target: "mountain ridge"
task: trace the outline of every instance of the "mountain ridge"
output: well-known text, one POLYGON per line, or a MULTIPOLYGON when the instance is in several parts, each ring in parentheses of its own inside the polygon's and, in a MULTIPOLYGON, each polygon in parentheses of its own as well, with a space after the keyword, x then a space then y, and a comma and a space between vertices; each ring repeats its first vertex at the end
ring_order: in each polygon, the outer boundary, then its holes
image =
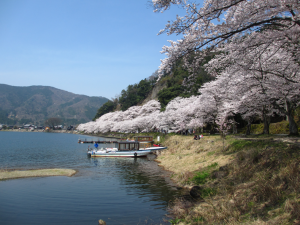
POLYGON ((32 123, 42 125, 47 118, 54 117, 62 118, 63 123, 68 124, 77 124, 90 121, 96 113, 98 108, 102 106, 108 99, 101 96, 98 97, 94 96, 90 97, 85 95, 76 94, 53 87, 49 86, 36 85, 32 86, 13 86, 5 84, 0 84, 0 123, 15 125, 15 124, 32 123))

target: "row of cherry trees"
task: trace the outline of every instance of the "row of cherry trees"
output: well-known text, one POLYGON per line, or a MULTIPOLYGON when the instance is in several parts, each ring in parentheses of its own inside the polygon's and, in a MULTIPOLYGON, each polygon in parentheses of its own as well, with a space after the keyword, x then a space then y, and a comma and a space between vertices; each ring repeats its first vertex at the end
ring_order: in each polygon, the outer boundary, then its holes
POLYGON ((180 115, 185 115, 185 107, 181 107, 179 106, 191 105, 191 101, 198 97, 193 97, 186 99, 178 97, 169 103, 165 111, 164 112, 160 112, 161 107, 159 102, 155 100, 152 100, 142 106, 134 106, 125 111, 119 111, 108 113, 102 116, 95 121, 79 125, 77 129, 89 133, 93 133, 118 132, 132 132, 141 131, 139 132, 154 130, 166 130, 177 131, 181 128, 185 128, 188 120, 187 116, 183 117, 183 121, 179 121, 180 115))
MULTIPOLYGON (((296 82, 295 78, 299 76, 299 69, 297 65, 291 65, 286 69, 282 70, 282 77, 274 76, 271 74, 263 74, 255 71, 252 73, 242 71, 236 64, 229 67, 213 81, 205 84, 199 89, 201 95, 185 98, 177 97, 168 104, 165 111, 160 112, 160 102, 153 100, 142 106, 134 106, 123 112, 118 111, 105 114, 94 122, 79 125, 78 130, 88 132, 86 133, 125 132, 159 130, 167 130, 172 132, 176 132, 185 129, 202 127, 208 124, 218 124, 221 129, 228 128, 228 123, 234 121, 227 119, 238 113, 242 114, 243 118, 251 123, 251 120, 259 116, 265 121, 269 121, 269 117, 274 113, 290 116, 290 125, 294 120, 290 113, 297 105, 299 98, 299 82, 296 82), (295 73, 296 77, 286 76, 295 73), (294 81, 287 81, 290 79, 294 79, 294 81)), ((274 54, 272 60, 278 60, 277 57, 284 57, 279 62, 292 64, 288 57, 288 55, 281 54, 274 54)), ((262 61, 257 61, 258 66, 267 66, 262 61)), ((268 131, 268 125, 264 127, 268 131)), ((273 66, 270 70, 275 68, 273 66)))
POLYGON ((299 48, 300 32, 300 0, 206 0, 202 7, 197 1, 177 0, 151 0, 156 11, 164 12, 173 5, 180 5, 186 9, 186 15, 168 23, 162 33, 183 35, 183 39, 176 41, 170 41, 171 46, 164 46, 162 52, 168 57, 161 61, 160 74, 163 74, 171 70, 179 59, 184 60, 186 68, 190 71, 190 76, 185 85, 189 86, 187 82, 193 82, 193 73, 207 55, 215 55, 206 65, 207 71, 217 79, 205 84, 199 89, 200 95, 187 98, 176 98, 168 104, 165 112, 160 112, 160 104, 156 101, 150 101, 147 105, 131 107, 127 111, 110 113, 103 116, 95 122, 80 125, 78 129, 90 132, 123 131, 130 131, 156 129, 165 129, 173 131, 189 128, 201 127, 207 124, 217 124, 221 132, 225 132, 231 124, 235 123, 232 119, 235 114, 239 113, 248 123, 248 129, 253 119, 259 117, 264 121, 264 134, 269 132, 270 117, 276 114, 288 117, 290 134, 298 134, 298 129, 293 117, 293 112, 300 102, 299 70, 300 54, 299 48))
MULTIPOLYGON (((300 31, 300 2, 296 0, 206 0, 203 5, 196 1, 178 0, 151 0, 156 11, 164 12, 173 5, 178 5, 186 8, 186 14, 183 18, 179 16, 173 21, 168 23, 160 33, 183 35, 182 39, 178 41, 170 41, 171 46, 164 46, 162 52, 168 56, 162 62, 160 68, 161 74, 171 69, 179 58, 184 58, 186 67, 190 69, 192 82, 194 68, 201 64, 204 57, 213 52, 217 55, 207 65, 208 71, 224 83, 211 89, 211 93, 217 102, 222 102, 219 114, 216 119, 220 121, 227 121, 223 118, 229 118, 234 113, 241 113, 250 124, 253 117, 260 116, 264 122, 264 133, 268 133, 269 118, 275 113, 288 116, 289 122, 290 134, 298 134, 298 130, 292 114, 299 101, 299 72, 300 53, 299 49, 300 31), (192 61, 190 55, 196 55, 192 61), (222 90, 226 92, 221 95, 222 90)), ((208 85, 219 85, 214 83, 208 85)))
MULTIPOLYGON (((142 106, 134 106, 123 112, 119 111, 108 113, 104 115, 95 121, 80 125, 77 129, 88 133, 95 132, 123 132, 159 130, 167 130, 173 132, 189 128, 197 128, 202 127, 208 124, 218 124, 221 129, 228 128, 227 124, 235 122, 227 119, 238 113, 251 124, 251 121, 255 118, 259 117, 265 122, 265 128, 264 132, 268 134, 270 117, 275 113, 288 116, 290 124, 290 133, 297 134, 297 126, 294 120, 291 112, 295 109, 300 99, 299 72, 299 65, 292 60, 293 55, 282 50, 274 52, 273 46, 269 46, 266 50, 264 54, 257 55, 257 58, 250 69, 244 69, 244 63, 248 57, 253 59, 255 52, 248 51, 242 56, 238 57, 234 64, 228 65, 224 71, 219 75, 217 75, 215 80, 204 84, 199 91, 201 95, 184 98, 178 97, 171 101, 167 106, 165 112, 160 112, 160 102, 153 100, 142 106)), ((218 55, 219 59, 212 60, 207 66, 209 67, 214 64, 214 60, 222 61, 222 55, 218 55)))
MULTIPOLYGON (((176 132, 181 130, 190 128, 194 129, 202 127, 208 124, 218 124, 220 131, 228 129, 228 123, 235 123, 232 119, 234 114, 239 113, 250 124, 253 119, 259 117, 265 122, 265 133, 268 133, 270 117, 275 113, 288 116, 290 124, 290 133, 297 133, 297 126, 294 120, 291 112, 295 109, 300 99, 299 90, 299 66, 288 58, 289 54, 277 53, 267 61, 257 60, 257 66, 260 67, 268 66, 268 63, 273 60, 277 61, 279 67, 283 68, 281 72, 281 76, 275 76, 271 73, 264 73, 259 70, 254 69, 250 73, 248 70, 244 71, 236 64, 230 66, 219 75, 212 81, 203 85, 199 91, 202 95, 194 96, 187 98, 177 97, 168 104, 165 111, 160 112, 160 102, 152 100, 142 106, 134 106, 125 111, 119 111, 108 113, 102 116, 95 121, 79 125, 77 129, 88 133, 123 132, 129 132, 159 130, 167 130, 171 132, 176 132), (285 63, 290 64, 286 67, 283 67, 285 63)), ((277 69, 273 65, 269 70, 277 69)))

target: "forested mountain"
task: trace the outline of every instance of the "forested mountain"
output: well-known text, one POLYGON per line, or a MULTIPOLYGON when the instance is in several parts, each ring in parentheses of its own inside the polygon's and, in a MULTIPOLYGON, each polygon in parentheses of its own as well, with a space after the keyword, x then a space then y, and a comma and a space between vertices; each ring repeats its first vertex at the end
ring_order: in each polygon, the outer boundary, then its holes
POLYGON ((128 109, 130 107, 138 104, 142 102, 148 95, 154 86, 156 82, 157 77, 153 77, 153 79, 145 79, 141 80, 138 84, 129 85, 126 90, 122 90, 120 97, 118 98, 118 102, 121 106, 121 110, 124 111, 128 109))
POLYGON ((160 82, 165 84, 165 88, 164 88, 158 92, 158 99, 160 103, 163 111, 166 106, 170 101, 179 96, 182 97, 190 97, 193 95, 199 95, 199 88, 206 82, 213 80, 213 77, 208 74, 204 69, 203 65, 208 62, 212 58, 209 55, 202 63, 200 67, 199 67, 193 71, 192 77, 191 74, 185 67, 182 59, 178 60, 173 68, 170 73, 164 74, 160 81, 160 82))
POLYGON ((46 119, 52 117, 58 117, 66 124, 78 124, 92 120, 97 111, 98 108, 108 101, 108 99, 103 97, 91 97, 83 95, 79 95, 51 87, 45 86, 38 86, 20 87, 0 84, 0 123, 14 125, 16 124, 33 123, 37 125, 43 125, 46 119))
POLYGON ((135 84, 129 85, 126 90, 122 90, 120 95, 116 98, 111 101, 109 101, 99 108, 93 120, 94 120, 109 112, 111 112, 117 109, 124 111, 133 106, 141 104, 147 97, 150 94, 154 87, 157 79, 157 76, 154 72, 154 74, 149 77, 149 78, 141 80, 139 83, 135 84))
MULTIPOLYGON (((210 81, 214 78, 208 74, 204 69, 203 66, 194 71, 194 75, 192 80, 186 79, 190 76, 190 72, 184 67, 182 60, 178 60, 177 64, 169 73, 165 73, 157 83, 158 75, 157 71, 152 74, 151 76, 146 79, 141 80, 139 83, 135 84, 129 85, 126 90, 122 90, 121 94, 116 98, 112 100, 114 101, 109 101, 99 108, 94 120, 109 112, 121 109, 120 110, 124 111, 133 106, 142 105, 146 103, 151 100, 159 100, 163 111, 167 104, 172 100, 178 96, 185 97, 189 97, 193 95, 197 95, 201 94, 198 91, 202 84, 206 82, 210 81)), ((202 65, 206 63, 212 57, 208 56, 202 63, 202 65)))

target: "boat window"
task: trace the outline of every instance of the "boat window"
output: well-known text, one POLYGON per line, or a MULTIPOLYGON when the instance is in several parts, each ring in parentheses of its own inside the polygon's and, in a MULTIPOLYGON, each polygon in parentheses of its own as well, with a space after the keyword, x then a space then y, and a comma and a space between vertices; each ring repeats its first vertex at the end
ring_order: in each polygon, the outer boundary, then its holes
POLYGON ((122 150, 126 148, 126 144, 120 144, 120 150, 122 150))
POLYGON ((128 142, 126 143, 122 142, 124 143, 119 143, 118 148, 119 146, 119 150, 124 150, 122 151, 127 150, 138 150, 139 148, 139 143, 137 142, 130 142, 132 143, 128 142))

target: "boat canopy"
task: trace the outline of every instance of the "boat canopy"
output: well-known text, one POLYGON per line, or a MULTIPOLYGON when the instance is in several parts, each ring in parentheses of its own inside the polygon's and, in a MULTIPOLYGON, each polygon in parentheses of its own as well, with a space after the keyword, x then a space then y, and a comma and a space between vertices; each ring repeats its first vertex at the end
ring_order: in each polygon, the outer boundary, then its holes
POLYGON ((136 136, 134 137, 135 141, 139 141, 140 142, 145 141, 152 142, 153 141, 153 137, 151 136, 136 136))

